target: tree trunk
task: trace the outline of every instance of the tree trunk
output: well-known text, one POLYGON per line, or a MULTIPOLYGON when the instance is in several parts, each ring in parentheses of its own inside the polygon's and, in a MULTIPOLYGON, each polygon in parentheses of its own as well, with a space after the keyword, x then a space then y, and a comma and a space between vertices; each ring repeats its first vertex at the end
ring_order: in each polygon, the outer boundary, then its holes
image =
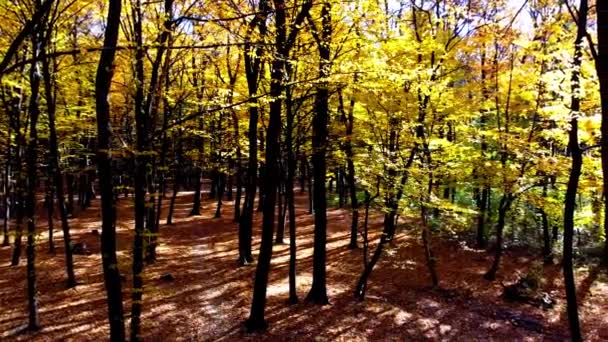
POLYGON ((19 263, 21 255, 23 230, 24 198, 23 196, 25 183, 24 178, 22 161, 23 149, 26 143, 24 135, 21 128, 21 120, 20 116, 21 106, 21 102, 19 99, 18 102, 15 106, 16 107, 13 111, 15 131, 16 136, 15 169, 16 180, 14 192, 16 217, 15 228, 14 246, 11 261, 11 266, 17 266, 19 263))
POLYGON ((241 210, 242 188, 243 187, 242 180, 242 154, 241 149, 239 128, 238 117, 236 111, 232 111, 232 116, 236 150, 236 190, 234 206, 234 216, 233 221, 238 223, 241 214, 241 210))
POLYGON ((9 124, 8 132, 8 136, 6 158, 4 173, 3 177, 4 207, 3 235, 3 239, 2 246, 5 247, 10 245, 9 238, 9 222, 11 214, 11 206, 10 195, 11 191, 10 186, 10 178, 11 169, 10 165, 11 155, 11 146, 10 137, 11 135, 10 126, 9 124))
MULTIPOLYGON (((68 213, 65 200, 63 178, 59 162, 59 157, 58 140, 56 130, 56 99, 53 93, 54 81, 51 77, 51 72, 48 59, 42 59, 43 71, 49 126, 49 185, 54 178, 56 196, 58 204, 63 235, 66 263, 67 285, 68 289, 77 285, 74 272, 72 249, 71 237, 68 220, 68 213)), ((50 200, 51 208, 53 207, 53 197, 51 193, 50 200)), ((46 35, 51 36, 51 32, 49 29, 46 35)), ((52 215, 52 209, 49 210, 49 215, 52 215)))
POLYGON ((149 168, 152 161, 148 155, 151 147, 148 134, 149 130, 149 118, 144 108, 144 58, 141 1, 137 0, 132 10, 133 28, 136 48, 135 53, 135 69, 136 87, 134 100, 137 142, 135 161, 136 168, 134 178, 135 235, 133 242, 133 260, 132 267, 133 281, 132 296, 130 341, 140 341, 139 333, 140 333, 143 290, 144 244, 145 225, 149 208, 146 208, 146 182, 151 182, 149 168))
POLYGON ((278 214, 278 223, 276 236, 275 243, 278 244, 283 244, 284 242, 285 221, 285 217, 283 214, 287 204, 286 201, 284 204, 283 179, 282 175, 283 173, 282 167, 279 167, 281 176, 280 176, 278 184, 278 202, 277 206, 278 214))
MULTIPOLYGON (((286 90, 286 104, 287 109, 286 122, 286 131, 285 146, 287 154, 287 176, 285 182, 285 191, 286 203, 289 216, 289 251, 290 255, 289 262, 289 295, 288 304, 294 304, 298 303, 296 283, 296 261, 297 256, 296 237, 296 222, 294 190, 294 181, 296 165, 293 148, 293 140, 294 118, 292 96, 291 88, 288 86, 286 90)), ((292 75, 292 65, 287 64, 288 75, 292 75)))
POLYGON ((258 174, 258 151, 257 136, 259 113, 258 102, 256 97, 258 89, 261 69, 261 59, 264 52, 261 46, 251 42, 251 37, 255 29, 259 29, 259 34, 263 36, 266 32, 266 18, 270 9, 267 0, 260 0, 258 4, 260 14, 250 21, 245 42, 245 53, 243 54, 249 99, 249 123, 247 135, 248 135, 249 153, 248 157, 246 187, 242 213, 239 219, 239 229, 238 233, 239 247, 239 252, 238 265, 247 265, 253 262, 253 258, 251 254, 252 234, 252 225, 257 184, 258 174))
POLYGON ((55 253, 54 234, 54 224, 53 220, 54 208, 54 198, 53 200, 54 193, 53 188, 51 184, 51 171, 49 168, 49 180, 47 180, 45 185, 46 189, 45 203, 47 208, 48 234, 49 251, 50 255, 55 253))
POLYGON ((111 134, 110 123, 109 92, 111 84, 113 69, 113 65, 120 24, 121 0, 110 0, 104 40, 104 45, 107 49, 102 50, 96 75, 95 92, 98 139, 97 149, 97 163, 101 196, 102 225, 101 248, 105 286, 107 295, 108 311, 110 326, 110 341, 125 341, 125 336, 121 283, 116 254, 116 240, 115 219, 116 215, 114 203, 112 179, 112 172, 110 148, 111 134))
POLYGON ((352 140, 354 124, 354 113, 355 99, 351 97, 349 111, 347 117, 344 109, 342 97, 342 93, 340 91, 339 96, 341 111, 343 116, 343 120, 346 124, 346 136, 347 138, 344 144, 344 149, 347 161, 347 181, 349 188, 352 215, 349 249, 354 249, 358 248, 357 243, 358 228, 359 206, 357 195, 354 161, 354 155, 352 147, 352 140))
POLYGON ((173 175, 173 190, 170 202, 168 214, 166 224, 169 225, 173 225, 172 221, 174 210, 176 198, 179 191, 180 183, 181 182, 180 178, 183 174, 180 172, 181 162, 181 155, 182 151, 181 142, 181 134, 179 134, 175 143, 175 159, 173 175))
MULTIPOLYGON (((587 0, 581 0, 578 13, 577 32, 577 36, 574 45, 575 52, 574 53, 573 70, 571 78, 571 115, 568 146, 572 159, 571 169, 570 173, 565 197, 564 216, 563 253, 562 268, 563 266, 564 281, 566 293, 567 311, 572 341, 578 342, 583 340, 579 321, 575 279, 573 267, 573 246, 574 224, 574 215, 576 207, 576 196, 583 163, 582 152, 578 140, 578 117, 580 109, 580 67, 582 63, 582 44, 586 33, 588 6, 587 0)), ((598 13, 601 8, 598 7, 598 13)))
MULTIPOLYGON (((388 238, 387 229, 389 226, 386 221, 388 216, 385 216, 384 230, 382 234, 379 242, 369 263, 366 263, 364 270, 359 279, 354 293, 355 298, 360 301, 364 300, 367 287, 367 282, 370 275, 374 267, 380 258, 382 254, 385 245, 389 242, 388 238)), ((364 263, 367 258, 367 222, 365 222, 364 231, 364 263)), ((366 203, 366 221, 368 214, 368 208, 369 204, 366 203)))
POLYGON ((221 216, 222 199, 225 191, 226 175, 225 173, 221 172, 217 172, 217 177, 216 175, 217 181, 217 204, 216 211, 214 217, 216 218, 220 218, 221 216))
MULTIPOLYGON (((263 197, 263 218, 261 243, 256 272, 253 291, 253 297, 250 315, 245 324, 248 331, 262 331, 266 329, 267 325, 265 318, 266 292, 273 246, 273 233, 277 186, 276 180, 279 175, 278 168, 279 150, 279 140, 281 125, 281 113, 282 101, 280 97, 282 90, 282 84, 285 54, 277 51, 278 56, 273 60, 271 76, 271 96, 274 100, 271 104, 266 140, 265 172, 263 172, 263 186, 265 193, 263 197)), ((285 13, 283 0, 275 0, 276 6, 277 47, 284 48, 285 38, 285 13)))
POLYGON ((479 195, 478 206, 479 213, 477 217, 477 233, 476 240, 477 248, 482 249, 486 247, 487 245, 485 226, 487 219, 487 213, 489 198, 489 189, 484 185, 481 190, 479 195))
POLYGON ((495 255, 493 263, 490 269, 484 274, 484 278, 488 280, 495 280, 498 269, 500 265, 500 260, 502 255, 503 247, 503 233, 506 221, 506 214, 507 214, 513 199, 511 194, 505 193, 502 197, 500 202, 498 216, 498 221, 496 225, 496 236, 495 255))
MULTIPOLYGON (((307 296, 306 301, 321 305, 329 304, 326 286, 326 260, 327 222, 326 211, 327 207, 326 188, 326 156, 328 133, 329 109, 329 96, 328 81, 322 81, 317 87, 315 106, 316 112, 313 118, 313 134, 312 143, 313 153, 312 157, 314 184, 313 188, 314 204, 314 239, 313 262, 313 277, 311 289, 307 296)), ((319 79, 329 78, 331 66, 330 62, 331 20, 330 14, 331 8, 330 2, 325 0, 321 9, 322 28, 321 41, 318 45, 320 61, 319 66, 319 79)))
MULTIPOLYGON (((312 4, 310 1, 306 1, 302 6, 296 20, 292 23, 289 41, 286 32, 285 4, 284 0, 275 0, 275 21, 276 25, 275 42, 276 51, 271 68, 270 97, 274 99, 270 105, 270 112, 266 137, 266 169, 263 180, 264 193, 262 232, 260 250, 254 283, 253 296, 250 315, 245 324, 248 331, 258 331, 265 330, 267 326, 265 318, 266 293, 271 262, 273 245, 273 232, 277 187, 277 180, 279 176, 279 170, 281 121, 282 100, 281 96, 284 90, 283 80, 285 73, 285 66, 291 45, 295 42, 290 38, 297 33, 312 4)), ((259 7, 267 11, 267 4, 262 0, 259 7)))
POLYGON ((306 173, 309 175, 308 180, 308 212, 309 214, 313 214, 313 205, 314 207, 313 198, 313 184, 314 180, 312 176, 311 175, 312 173, 310 165, 307 160, 306 164, 308 172, 306 173))
MULTIPOLYGON (((28 111, 30 116, 29 120, 29 140, 27 148, 26 160, 27 166, 27 188, 26 203, 27 233, 28 231, 26 252, 27 258, 27 291, 28 297, 29 319, 28 330, 35 331, 39 329, 40 325, 38 309, 38 296, 35 259, 36 259, 36 200, 38 135, 37 130, 37 125, 40 112, 39 105, 40 71, 37 60, 31 64, 30 75, 30 87, 31 91, 28 111)), ((41 34, 34 34, 32 37, 32 56, 35 61, 40 51, 41 39, 41 34)))

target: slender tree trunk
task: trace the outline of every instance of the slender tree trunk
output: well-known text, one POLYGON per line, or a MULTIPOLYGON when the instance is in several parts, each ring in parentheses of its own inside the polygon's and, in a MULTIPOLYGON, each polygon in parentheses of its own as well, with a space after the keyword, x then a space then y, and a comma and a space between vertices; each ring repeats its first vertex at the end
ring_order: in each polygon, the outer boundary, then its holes
POLYGON ((266 293, 273 249, 273 232, 277 187, 277 180, 279 176, 280 141, 282 101, 281 96, 284 90, 283 80, 285 73, 285 66, 289 51, 293 43, 292 36, 296 34, 312 5, 310 1, 303 3, 296 20, 292 23, 289 41, 286 32, 285 4, 284 0, 275 0, 275 25, 277 29, 275 35, 275 57, 272 62, 271 71, 270 96, 275 100, 270 103, 270 112, 266 137, 266 169, 263 180, 264 190, 264 195, 261 244, 256 271, 250 315, 245 324, 248 331, 256 331, 265 330, 267 326, 265 318, 266 293))
POLYGON ((95 91, 98 141, 97 148, 97 163, 101 196, 102 224, 101 249, 105 288, 106 288, 111 341, 125 341, 125 336, 121 283, 116 254, 116 235, 115 224, 116 212, 113 193, 111 157, 110 151, 111 145, 111 139, 109 95, 113 71, 113 66, 120 25, 121 0, 109 0, 108 14, 107 18, 104 41, 104 49, 101 53, 96 76, 95 91))
POLYGON ((49 169, 49 179, 46 183, 46 191, 45 202, 47 209, 48 234, 49 251, 50 255, 55 253, 54 235, 54 224, 53 220, 54 208, 54 198, 53 200, 54 192, 51 183, 51 179, 50 175, 51 171, 49 169))
MULTIPOLYGON (((296 161, 294 156, 293 145, 294 116, 293 109, 292 92, 289 85, 286 90, 286 105, 287 109, 286 122, 286 131, 285 146, 287 154, 287 176, 285 182, 285 191, 286 203, 289 216, 289 251, 290 255, 289 262, 289 295, 288 304, 294 304, 298 303, 297 289, 296 284, 296 264, 297 260, 296 231, 296 222, 294 190, 294 181, 296 165, 296 161)), ((288 75, 292 75, 292 65, 287 64, 288 75)))
POLYGON ((17 266, 19 263, 21 255, 23 227, 24 204, 23 206, 24 199, 23 195, 25 182, 24 177, 22 161, 23 149, 26 143, 21 127, 21 102, 20 100, 15 104, 13 112, 16 138, 15 167, 15 173, 16 177, 14 193, 16 215, 14 244, 11 262, 11 266, 17 266))
POLYGON ((175 203, 177 195, 179 191, 180 183, 181 182, 180 178, 182 174, 180 171, 181 163, 181 155, 182 151, 181 140, 181 134, 179 134, 175 143, 174 152, 175 150, 175 159, 173 175, 173 190, 170 202, 168 215, 166 223, 168 225, 173 225, 172 221, 174 210, 175 203))
POLYGON ((234 216, 233 221, 238 223, 241 213, 242 186, 243 188, 242 180, 242 154, 240 140, 239 125, 238 116, 236 111, 232 111, 232 119, 233 123, 234 135, 236 150, 236 190, 234 208, 234 216))
POLYGON ((3 177, 4 207, 3 235, 2 247, 3 246, 5 247, 10 245, 9 238, 9 222, 11 214, 11 204, 10 195, 11 191, 10 184, 11 176, 10 178, 11 168, 11 135, 10 124, 7 133, 8 136, 6 158, 4 173, 3 177))
MULTIPOLYGON (((27 192, 26 199, 27 237, 27 291, 28 297, 29 319, 28 330, 33 331, 38 330, 40 326, 38 307, 38 296, 35 260, 36 262, 36 200, 38 135, 37 130, 37 125, 40 112, 39 105, 40 71, 38 62, 32 62, 30 72, 30 87, 31 91, 28 111, 30 116, 29 120, 29 138, 26 161, 27 165, 27 192)), ((32 37, 32 55, 33 59, 37 58, 40 51, 41 41, 41 34, 34 34, 32 37)), ((37 6, 41 6, 38 1, 37 6)))
MULTIPOLYGON (((477 229, 476 242, 477 248, 482 249, 486 248, 487 242, 485 228, 486 224, 490 190, 489 189, 484 175, 477 177, 481 184, 476 190, 478 195, 477 200, 478 213, 477 220, 477 229)), ((481 58, 481 76, 482 96, 484 101, 488 101, 489 95, 488 90, 485 83, 487 78, 486 67, 486 47, 484 43, 482 47, 481 58)), ((480 115, 480 123, 481 129, 486 129, 487 114, 485 109, 482 109, 480 115)), ((487 142, 483 134, 481 137, 481 143, 480 147, 482 155, 487 151, 487 142)))
MULTIPOLYGON (((431 170, 429 177, 428 191, 423 200, 421 204, 421 216, 423 224, 422 227, 422 240, 425 253, 425 258, 428 270, 431 277, 432 287, 435 288, 439 285, 439 281, 438 276, 436 270, 436 261, 431 245, 431 238, 432 238, 428 220, 429 213, 428 212, 427 203, 431 201, 432 188, 433 184, 433 176, 431 170)), ((431 168, 430 167, 430 161, 427 167, 431 168)))
POLYGON ((260 0, 258 4, 260 15, 251 20, 249 24, 248 31, 245 41, 245 51, 243 55, 245 68, 245 74, 247 82, 249 99, 249 118, 248 137, 249 151, 247 169, 246 175, 247 175, 245 194, 243 208, 239 221, 239 229, 238 233, 239 247, 239 252, 238 265, 247 265, 253 262, 253 258, 251 254, 252 234, 252 225, 258 175, 258 151, 257 136, 259 113, 258 102, 256 98, 258 89, 261 69, 261 60, 263 53, 262 47, 251 42, 251 37, 255 29, 258 29, 260 35, 264 36, 266 32, 266 17, 270 9, 267 0, 260 0))
POLYGON ((358 248, 357 243, 358 228, 359 206, 357 195, 356 182, 355 178, 354 155, 352 145, 352 140, 354 124, 354 113, 355 99, 351 97, 348 116, 346 116, 343 104, 342 94, 340 91, 339 96, 340 104, 343 120, 346 124, 346 138, 344 149, 347 161, 347 180, 350 195, 352 216, 349 249, 354 249, 358 248))
POLYGON ((513 199, 511 194, 505 193, 502 197, 500 202, 498 216, 498 221, 496 225, 496 236, 495 255, 493 263, 490 269, 484 274, 484 278, 488 280, 495 280, 498 269, 500 265, 500 260, 502 255, 503 247, 503 233, 506 221, 506 216, 510 208, 513 199))
MULTIPOLYGON (((328 84, 326 80, 318 85, 315 103, 316 114, 313 118, 313 136, 312 140, 313 154, 312 158, 314 183, 314 227, 313 272, 312 286, 305 300, 317 304, 324 305, 329 303, 326 286, 326 260, 327 222, 326 211, 327 207, 326 188, 326 156, 328 133, 329 111, 329 93, 328 84)), ((319 66, 319 79, 326 79, 330 74, 330 46, 332 30, 331 29, 331 4, 326 0, 321 9, 322 28, 321 41, 318 45, 320 61, 319 66)))
POLYGON ((306 174, 307 166, 307 160, 305 155, 300 156, 300 173, 299 177, 300 191, 301 194, 305 193, 306 189, 305 184, 307 173, 306 174))
POLYGON ((134 98, 137 144, 135 159, 136 168, 134 178, 135 235, 133 245, 133 261, 132 265, 133 281, 132 296, 130 341, 140 341, 140 333, 143 291, 144 245, 144 233, 148 211, 146 207, 146 182, 152 181, 149 169, 151 160, 148 154, 151 148, 149 138, 149 117, 144 107, 144 60, 141 0, 136 0, 133 9, 133 29, 136 47, 135 56, 135 67, 136 89, 134 98))
POLYGON ((553 262, 552 246, 551 242, 551 238, 549 230, 549 224, 547 215, 542 208, 540 212, 542 221, 543 245, 543 259, 545 264, 552 264, 553 262))
POLYGON ((217 183, 216 187, 217 191, 217 204, 216 211, 214 217, 216 218, 220 218, 221 216, 222 199, 225 191, 226 178, 226 174, 222 172, 217 172, 217 183))
MULTIPOLYGON (((382 254, 384 247, 389 241, 387 237, 386 228, 387 226, 385 222, 385 228, 382 234, 379 242, 369 262, 365 264, 365 268, 358 281, 355 289, 354 296, 357 300, 362 301, 364 300, 367 287, 367 282, 370 275, 374 267, 380 258, 382 254)), ((367 222, 365 222, 364 229, 364 262, 366 262, 367 256, 367 222)), ((366 203, 366 219, 367 219, 369 204, 366 203)))
MULTIPOLYGON (((277 184, 276 180, 278 176, 279 140, 281 125, 281 113, 282 101, 280 97, 282 90, 282 81, 284 70, 284 62, 281 51, 277 51, 278 56, 273 61, 271 74, 271 97, 275 99, 271 104, 266 140, 265 172, 263 174, 263 180, 265 195, 263 199, 263 215, 261 243, 256 272, 250 316, 244 324, 249 331, 256 331, 265 330, 267 326, 265 318, 266 293, 272 255, 273 244, 275 207, 276 202, 277 184)), ((285 13, 283 0, 275 0, 276 14, 276 27, 283 30, 277 29, 277 47, 282 50, 285 43, 285 13)))
MULTIPOLYGON (((541 217, 542 230, 543 240, 543 256, 544 264, 548 265, 553 263, 552 242, 549 229, 549 221, 547 213, 542 208, 539 210, 541 217)), ((547 185, 545 184, 543 188, 543 197, 547 197, 547 185)))
POLYGON ((314 207, 313 198, 313 186, 314 180, 312 176, 311 177, 312 174, 310 165, 307 160, 306 162, 307 170, 308 170, 307 174, 309 175, 308 180, 308 195, 309 193, 308 200, 308 212, 309 214, 313 214, 314 207))
POLYGON ((283 214, 287 204, 284 200, 283 183, 283 168, 279 167, 280 171, 279 171, 281 175, 278 182, 278 197, 277 195, 278 201, 277 205, 278 215, 278 223, 276 236, 275 243, 278 244, 283 244, 284 242, 285 221, 285 217, 283 214))
MULTIPOLYGON (((68 220, 68 213, 64 196, 64 187, 62 174, 59 162, 59 157, 58 140, 56 130, 56 99, 53 92, 54 86, 48 59, 43 59, 43 73, 49 125, 49 175, 50 183, 54 178, 56 196, 58 204, 63 235, 66 264, 67 283, 68 289, 77 285, 74 272, 71 237, 68 220)), ((53 198, 51 193, 50 200, 51 207, 53 204, 53 198)), ((46 33, 50 37, 51 33, 50 30, 46 33)), ((52 215, 52 210, 49 209, 49 215, 52 215)))
MULTIPOLYGON (((582 45, 586 32, 588 8, 587 0, 581 0, 579 6, 577 27, 577 36, 574 45, 575 53, 574 51, 573 69, 571 80, 571 114, 568 147, 572 160, 571 168, 565 197, 564 216, 563 253, 562 265, 563 269, 567 306, 567 311, 572 341, 578 342, 583 340, 579 321, 575 278, 573 266, 573 246, 574 224, 574 215, 576 207, 576 199, 579 181, 583 165, 582 152, 578 139, 578 117, 580 109, 580 67, 582 63, 582 45)), ((602 9, 600 5, 598 11, 602 9)))

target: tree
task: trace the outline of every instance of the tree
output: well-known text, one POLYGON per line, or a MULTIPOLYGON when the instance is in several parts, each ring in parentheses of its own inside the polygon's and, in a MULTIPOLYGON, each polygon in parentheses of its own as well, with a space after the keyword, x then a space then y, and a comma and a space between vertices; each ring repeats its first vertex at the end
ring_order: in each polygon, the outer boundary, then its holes
POLYGON ((571 114, 568 144, 569 151, 572 159, 572 164, 565 198, 564 217, 563 258, 562 264, 566 291, 567 311, 572 341, 583 341, 582 337, 579 320, 573 265, 573 253, 574 213, 576 205, 576 196, 583 162, 581 150, 578 139, 578 118, 580 114, 580 76, 580 69, 582 62, 582 46, 585 36, 588 11, 588 4, 586 0, 582 0, 579 6, 577 22, 577 32, 576 39, 574 43, 574 50, 573 69, 571 79, 571 114))
MULTIPOLYGON (((41 77, 38 60, 31 63, 29 74, 30 82, 30 96, 28 108, 29 120, 29 140, 26 153, 27 177, 27 191, 25 204, 27 224, 27 286, 29 317, 28 329, 34 331, 40 329, 36 272, 36 212, 37 157, 38 139, 38 120, 40 113, 39 105, 41 77)), ((42 43, 42 34, 39 31, 31 36, 32 54, 34 61, 38 57, 42 43)), ((41 5, 37 2, 37 6, 41 5)))
POLYGON ((114 61, 120 25, 121 0, 110 0, 103 43, 105 48, 101 53, 98 65, 95 84, 95 92, 98 140, 97 145, 97 164, 101 194, 102 227, 101 240, 101 248, 104 278, 104 282, 106 290, 108 307, 108 314, 110 326, 110 340, 115 341, 125 341, 121 282, 116 253, 116 230, 115 226, 116 212, 113 189, 111 159, 110 155, 112 131, 110 125, 110 119, 109 92, 113 75, 114 61))
MULTIPOLYGON (((76 281, 74 272, 71 237, 68 220, 68 214, 64 192, 64 187, 63 176, 59 164, 59 154, 58 141, 56 129, 56 96, 54 96, 54 83, 52 77, 49 59, 42 59, 42 72, 44 83, 46 101, 49 126, 49 166, 50 170, 49 174, 55 183, 54 191, 56 195, 60 214, 66 260, 67 286, 70 288, 76 286, 76 281)), ((50 41, 52 34, 52 24, 51 22, 45 33, 45 41, 50 41)), ((53 200, 51 191, 49 206, 49 208, 53 208, 53 200)), ((41 54, 45 55, 47 51, 44 44, 41 50, 41 54)), ((52 210, 49 210, 49 217, 51 216, 52 210)))
POLYGON ((315 226, 314 235, 313 270, 313 281, 310 291, 306 297, 307 301, 317 304, 324 305, 329 303, 327 295, 326 282, 326 260, 327 222, 326 211, 327 207, 326 188, 326 156, 328 129, 329 105, 329 84, 327 80, 330 76, 330 48, 332 35, 331 24, 331 5, 329 1, 325 0, 322 5, 321 14, 321 31, 317 41, 319 52, 319 82, 316 91, 315 109, 316 113, 313 119, 313 153, 312 158, 314 183, 313 188, 314 222, 315 226))
POLYGON ((262 235, 254 286, 253 297, 250 315, 245 324, 246 328, 250 331, 258 331, 267 329, 267 323, 264 317, 264 313, 266 301, 266 291, 272 255, 275 207, 279 169, 278 161, 279 155, 279 139, 281 127, 282 96, 284 89, 284 77, 286 60, 297 36, 299 30, 308 12, 312 6, 312 2, 306 1, 291 24, 289 34, 287 33, 285 4, 284 0, 274 0, 276 26, 274 59, 272 60, 271 73, 270 95, 272 99, 270 110, 268 126, 266 137, 266 147, 265 170, 263 180, 264 185, 262 235))

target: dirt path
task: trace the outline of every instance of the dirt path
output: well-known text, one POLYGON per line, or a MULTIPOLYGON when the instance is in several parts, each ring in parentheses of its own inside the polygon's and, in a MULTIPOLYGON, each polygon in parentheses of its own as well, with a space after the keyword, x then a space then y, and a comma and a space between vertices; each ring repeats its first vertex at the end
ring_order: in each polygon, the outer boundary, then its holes
MULTIPOLYGON (((523 254, 507 255, 497 282, 489 283, 481 277, 492 259, 487 253, 460 248, 457 244, 435 242, 442 290, 431 290, 416 231, 400 231, 392 248, 384 256, 371 277, 366 302, 352 300, 353 287, 362 269, 361 250, 348 250, 349 214, 347 210, 328 210, 328 288, 331 305, 318 307, 305 304, 285 305, 288 295, 288 245, 275 245, 268 295, 267 318, 272 325, 265 335, 244 335, 239 324, 248 316, 255 267, 237 267, 237 226, 233 223, 231 202, 225 202, 221 219, 212 219, 216 204, 212 201, 203 201, 203 216, 188 217, 192 193, 179 193, 173 226, 161 225, 161 232, 158 263, 146 268, 145 281, 143 329, 144 341, 313 340, 473 340, 563 340, 567 338, 567 322, 564 313, 560 266, 545 267, 546 291, 557 291, 558 306, 547 312, 524 304, 511 304, 502 302, 500 281, 509 282, 526 269, 532 258, 523 254), (176 279, 168 283, 159 278, 163 273, 171 273, 176 279)), ((38 260, 41 320, 43 329, 34 335, 23 333, 27 318, 26 305, 25 260, 17 267, 9 267, 10 248, 0 248, 0 341, 99 341, 107 338, 106 308, 98 237, 90 232, 100 226, 99 202, 95 200, 94 205, 70 221, 75 241, 86 241, 94 254, 75 257, 76 274, 80 285, 74 289, 65 290, 61 232, 55 232, 57 252, 54 256, 46 253, 46 234, 39 237, 38 260)), ((578 274, 583 330, 589 340, 608 340, 608 287, 605 275, 583 271, 578 274)), ((307 198, 301 197, 297 202, 298 256, 298 294, 301 300, 311 285, 313 218, 307 212, 307 198)), ((121 199, 119 203, 118 241, 120 269, 128 278, 123 284, 126 312, 130 311, 130 254, 133 222, 129 199, 121 199)), ((376 241, 380 220, 376 217, 372 222, 372 242, 376 241)), ((254 244, 256 256, 260 232, 256 230, 254 244)), ((260 228, 261 213, 257 213, 255 228, 260 228)), ((40 232, 46 225, 46 218, 40 218, 40 232)))

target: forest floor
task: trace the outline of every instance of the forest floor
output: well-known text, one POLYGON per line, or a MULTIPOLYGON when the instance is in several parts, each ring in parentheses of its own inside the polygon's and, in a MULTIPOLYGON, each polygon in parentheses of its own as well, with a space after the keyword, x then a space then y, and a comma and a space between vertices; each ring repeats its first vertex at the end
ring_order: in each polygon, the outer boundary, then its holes
MULTIPOLYGON (((489 253, 466 248, 455 242, 433 240, 438 263, 440 290, 431 290, 417 228, 408 229, 407 221, 373 272, 365 301, 359 302, 353 299, 354 286, 362 270, 362 251, 347 249, 350 215, 347 209, 328 209, 327 281, 330 305, 319 307, 302 302, 311 284, 313 224, 305 195, 297 197, 298 291, 300 304, 288 306, 288 244, 275 245, 269 284, 266 316, 271 326, 265 334, 247 335, 243 331, 240 324, 248 317, 255 266, 237 267, 237 225, 232 222, 233 211, 232 202, 224 202, 222 218, 214 219, 215 201, 205 200, 202 207, 203 216, 188 217, 193 193, 182 192, 178 197, 173 227, 162 224, 157 263, 146 268, 142 333, 145 341, 323 340, 363 341, 414 340, 565 340, 569 336, 561 271, 558 265, 545 267, 543 289, 557 298, 557 306, 546 311, 527 304, 511 303, 503 301, 501 282, 508 284, 525 272, 535 257, 524 251, 507 252, 496 282, 489 282, 481 278, 493 259, 489 253), (176 278, 172 281, 162 281, 160 275, 170 273, 176 278)), ((25 258, 18 267, 9 267, 10 247, 0 248, 0 341, 93 341, 106 340, 108 335, 107 315, 98 236, 91 231, 100 228, 99 200, 94 200, 93 205, 70 220, 74 242, 87 242, 92 254, 88 256, 75 255, 76 274, 79 286, 66 290, 62 239, 60 230, 55 232, 56 255, 47 254, 46 235, 42 233, 39 238, 37 267, 42 329, 35 334, 23 332, 27 322, 26 299, 25 258)), ((608 281, 606 275, 595 269, 579 269, 577 273, 579 301, 583 332, 588 340, 607 340, 608 335, 608 281)), ((120 270, 127 278, 123 285, 125 320, 128 328, 130 306, 132 225, 131 200, 120 199, 117 228, 120 270)), ((373 217, 370 223, 371 249, 375 248, 381 222, 379 217, 373 217)), ((254 258, 259 245, 261 213, 257 213, 255 219, 254 258)), ((46 225, 46 218, 41 217, 38 222, 41 232, 46 225)), ((162 223, 167 215, 165 206, 162 223)))

